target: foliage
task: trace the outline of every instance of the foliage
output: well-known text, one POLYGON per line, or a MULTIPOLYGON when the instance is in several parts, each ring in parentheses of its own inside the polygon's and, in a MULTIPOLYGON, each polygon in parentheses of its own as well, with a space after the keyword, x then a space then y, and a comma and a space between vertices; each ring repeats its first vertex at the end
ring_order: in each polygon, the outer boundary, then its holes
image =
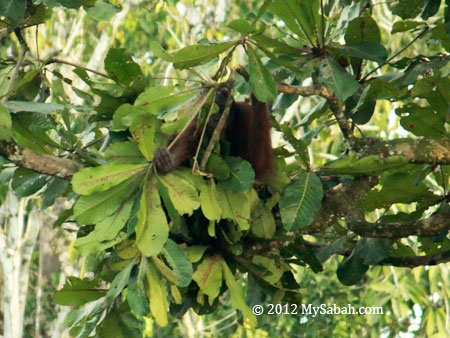
MULTIPOLYGON (((75 248, 82 255, 94 260, 93 279, 69 277, 63 288, 55 293, 54 302, 75 307, 66 320, 72 336, 139 336, 144 329, 144 318, 150 318, 162 328, 192 309, 201 316, 232 306, 244 328, 274 330, 268 321, 254 316, 252 305, 268 303, 317 303, 319 296, 310 296, 312 289, 329 297, 328 303, 356 302, 360 295, 365 306, 385 306, 402 319, 409 308, 389 293, 397 282, 382 265, 412 267, 445 262, 448 256, 450 149, 449 121, 450 111, 449 80, 450 10, 448 1, 395 1, 384 10, 395 18, 390 33, 378 26, 379 11, 367 1, 267 0, 262 4, 249 4, 244 16, 228 22, 226 40, 223 34, 177 49, 163 33, 149 43, 152 66, 141 64, 123 47, 137 39, 110 48, 104 60, 104 73, 74 64, 74 79, 69 79, 52 66, 64 62, 51 56, 43 60, 28 54, 24 59, 2 60, 0 90, 3 102, 0 106, 0 180, 20 196, 40 195, 46 207, 59 196, 76 199, 72 209, 60 216, 59 225, 68 220, 79 225, 75 248), (178 168, 166 175, 157 174, 152 162, 156 149, 170 145, 171 137, 197 115, 204 121, 217 109, 214 100, 216 91, 225 86, 237 97, 247 97, 251 91, 261 102, 273 102, 273 127, 283 135, 276 148, 276 173, 264 186, 256 181, 252 166, 243 159, 226 156, 226 145, 219 141, 210 153, 201 144, 189 168, 178 168), (378 298, 372 289, 356 291, 328 282, 330 268, 343 285, 362 285, 370 279, 383 296, 378 298), (54 157, 69 159, 85 168, 61 167, 57 175, 44 164, 54 157), (405 140, 393 134, 386 137, 386 119, 398 119, 405 140), (409 39, 400 46, 389 45, 400 33, 409 39), (78 104, 67 100, 66 85, 76 94, 78 104), (303 111, 294 101, 301 95, 308 112, 303 111), (24 149, 32 151, 37 160, 30 162, 24 149), (21 148, 21 154, 13 153, 11 144, 21 148), (310 272, 319 274, 315 286, 310 272), (84 87, 76 88, 75 80, 82 81, 84 87), (223 305, 223 296, 229 297, 229 304, 223 305), (292 118, 286 112, 298 109, 292 118), (375 132, 366 126, 379 125, 375 132), (332 295, 337 288, 342 294, 332 295)), ((23 1, 3 0, 0 5, 4 28, 18 55, 29 48, 22 34, 28 26, 42 23, 56 6, 86 11, 92 20, 107 21, 121 9, 103 1, 23 1)), ((444 310, 437 307, 425 313, 422 333, 445 335, 444 310)), ((362 322, 351 332, 378 334, 387 325, 391 333, 408 330, 407 324, 384 318, 374 329, 362 322)), ((411 303, 430 304, 425 291, 414 290, 414 273, 407 273, 402 288, 408 288, 411 303)), ((442 272, 442 301, 449 298, 449 278, 442 272)), ((162 5, 145 14, 161 20, 167 13, 162 5)), ((429 278, 428 292, 437 292, 436 279, 429 278)), ((324 332, 326 324, 309 324, 316 332, 324 332)), ((334 335, 344 335, 345 327, 336 327, 334 335)), ((208 134, 204 143, 218 141, 208 134)), ((282 319, 292 326, 293 319, 282 319)), ((157 25, 146 30, 158 31, 157 25)))

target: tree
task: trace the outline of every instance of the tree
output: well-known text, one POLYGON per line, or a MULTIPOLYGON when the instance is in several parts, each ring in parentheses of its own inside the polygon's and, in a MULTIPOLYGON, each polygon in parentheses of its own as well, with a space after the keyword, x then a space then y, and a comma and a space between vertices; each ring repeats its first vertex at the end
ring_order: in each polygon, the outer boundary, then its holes
MULTIPOLYGON (((160 328, 168 325, 173 317, 181 317, 191 308, 200 315, 218 311, 229 305, 238 312, 238 321, 248 328, 259 327, 252 306, 262 304, 302 304, 307 300, 299 271, 310 270, 319 275, 333 268, 340 283, 347 286, 371 282, 376 266, 413 267, 439 265, 450 260, 448 231, 450 226, 449 191, 450 160, 448 51, 450 38, 450 11, 447 1, 397 1, 384 5, 365 1, 276 0, 248 5, 239 19, 229 18, 226 27, 218 27, 184 46, 173 29, 163 33, 153 27, 155 39, 149 41, 151 66, 136 61, 125 47, 130 39, 110 48, 104 58, 104 70, 82 65, 41 52, 30 53, 29 28, 44 22, 55 5, 84 10, 95 20, 108 20, 120 11, 116 6, 98 1, 8 1, 0 9, 4 17, 3 40, 14 43, 14 57, 3 59, 0 113, 2 182, 20 197, 34 195, 50 206, 57 197, 76 198, 73 207, 61 213, 56 225, 71 222, 78 224, 75 247, 80 254, 95 262, 90 268, 94 278, 68 277, 65 286, 55 294, 55 303, 75 307, 66 320, 72 336, 139 334, 145 328, 143 317, 151 317, 160 328), (199 146, 190 168, 179 168, 164 176, 157 174, 152 163, 156 148, 169 144, 169 136, 179 131, 198 114, 203 120, 216 110, 215 92, 224 86, 236 97, 246 98, 252 92, 261 102, 272 102, 273 126, 280 136, 276 148, 276 172, 268 187, 254 187, 254 171, 246 160, 219 155, 220 122, 204 150, 199 146), (62 65, 73 67, 72 79, 58 71, 62 65), (380 29, 384 17, 393 18, 392 27, 380 29), (79 97, 68 101, 64 83, 79 97), (387 125, 387 119, 401 124, 393 131, 387 125), (224 305, 222 296, 229 297, 230 304, 224 305)), ((446 334, 444 310, 425 316, 427 334, 446 334)), ((153 4, 147 14, 161 21, 172 15, 177 1, 153 4)), ((390 334, 406 329, 401 324, 389 326, 390 334)), ((448 279, 444 283, 445 299, 449 299, 448 279)), ((353 333, 368 332, 363 323, 353 333)), ((384 323, 377 323, 378 335, 384 323)))

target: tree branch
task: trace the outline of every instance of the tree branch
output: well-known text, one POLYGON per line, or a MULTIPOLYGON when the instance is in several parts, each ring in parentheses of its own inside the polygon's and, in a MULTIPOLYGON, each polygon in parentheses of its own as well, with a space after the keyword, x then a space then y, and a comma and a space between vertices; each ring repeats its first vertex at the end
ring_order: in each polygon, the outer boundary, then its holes
POLYGON ((426 237, 439 235, 444 231, 450 229, 450 212, 438 212, 427 218, 421 220, 389 223, 372 223, 365 220, 364 212, 362 208, 355 206, 346 214, 346 222, 349 229, 359 235, 364 237, 379 238, 388 238, 392 239, 397 238, 402 238, 410 236, 419 236, 426 237))
POLYGON ((4 156, 10 161, 19 166, 31 169, 41 173, 59 177, 68 180, 77 172, 83 168, 83 164, 70 159, 65 159, 50 155, 40 154, 29 149, 27 149, 13 142, 9 142, 0 140, 0 155, 4 156))

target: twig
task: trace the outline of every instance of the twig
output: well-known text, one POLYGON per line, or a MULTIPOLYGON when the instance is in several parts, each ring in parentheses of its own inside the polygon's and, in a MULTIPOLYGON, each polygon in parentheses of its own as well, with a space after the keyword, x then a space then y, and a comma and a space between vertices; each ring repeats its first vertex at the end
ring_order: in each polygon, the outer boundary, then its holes
POLYGON ((229 92, 223 113, 213 133, 203 156, 200 168, 201 171, 205 171, 205 168, 215 144, 217 143, 220 137, 222 130, 225 126, 233 100, 232 97, 232 91, 235 78, 235 70, 233 70, 228 83, 229 92))
POLYGON ((385 61, 384 63, 378 66, 363 77, 360 81, 361 82, 365 81, 369 76, 387 64, 396 57, 402 53, 414 43, 423 35, 430 29, 427 25, 414 39, 392 56, 385 61))
POLYGON ((68 61, 57 58, 53 58, 48 61, 45 62, 44 60, 39 60, 47 65, 53 63, 59 63, 68 65, 73 67, 82 69, 87 71, 98 75, 109 79, 114 80, 111 76, 108 75, 103 73, 89 68, 82 65, 78 64, 68 61))

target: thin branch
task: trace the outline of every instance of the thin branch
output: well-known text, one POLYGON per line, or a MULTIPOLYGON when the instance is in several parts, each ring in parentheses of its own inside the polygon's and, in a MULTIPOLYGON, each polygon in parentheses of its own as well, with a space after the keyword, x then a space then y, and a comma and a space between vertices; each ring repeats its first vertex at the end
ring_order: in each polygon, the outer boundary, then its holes
POLYGON ((98 75, 109 79, 114 80, 111 76, 108 75, 103 73, 89 68, 82 65, 78 64, 68 61, 57 58, 53 58, 47 61, 41 60, 38 61, 45 63, 47 65, 53 63, 59 63, 68 65, 73 67, 82 69, 87 71, 98 75))
POLYGON ((360 81, 360 82, 364 82, 369 76, 378 70, 382 67, 388 64, 396 57, 402 53, 418 40, 421 37, 430 29, 427 25, 413 40, 404 47, 401 49, 396 53, 385 61, 385 62, 378 66, 363 77, 360 81))

